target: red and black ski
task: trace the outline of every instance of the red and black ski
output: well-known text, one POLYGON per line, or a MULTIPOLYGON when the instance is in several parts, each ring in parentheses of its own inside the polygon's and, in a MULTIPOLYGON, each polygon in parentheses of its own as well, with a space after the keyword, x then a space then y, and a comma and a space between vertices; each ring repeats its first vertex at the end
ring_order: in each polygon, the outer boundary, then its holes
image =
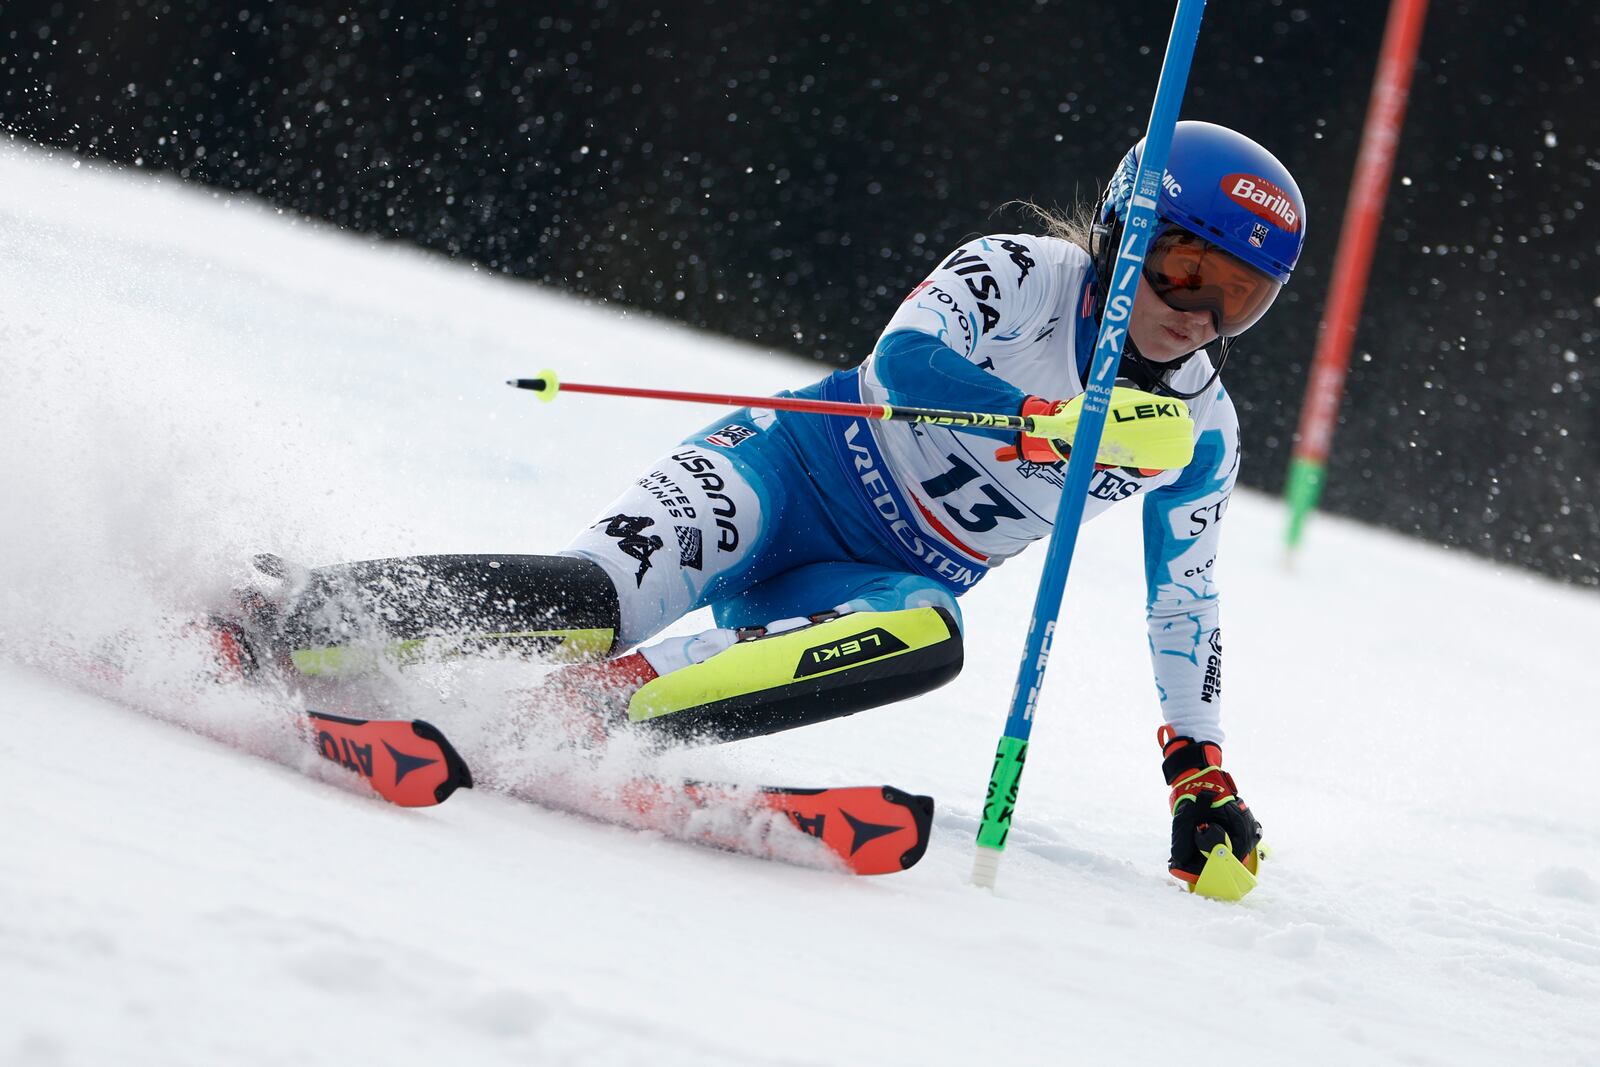
MULTIPOLYGON (((636 778, 617 788, 602 788, 571 775, 519 792, 520 799, 631 828, 652 831, 685 842, 769 859, 834 868, 862 875, 894 873, 912 867, 926 852, 934 807, 933 799, 886 786, 799 788, 724 785, 686 780, 636 778)), ((423 721, 360 719, 312 711, 306 717, 319 755, 361 776, 382 798, 406 807, 428 806, 445 801, 456 789, 473 785, 469 768, 439 730, 423 721)))
POLYGON ((894 873, 910 868, 925 855, 935 806, 932 797, 914 795, 890 786, 799 788, 724 785, 686 780, 638 778, 617 789, 599 789, 568 781, 542 783, 522 797, 538 804, 584 815, 610 823, 659 833, 677 840, 758 857, 867 875, 894 873))
MULTIPOLYGON (((605 788, 576 774, 513 791, 520 799, 624 826, 656 832, 677 840, 763 858, 836 869, 855 874, 884 874, 908 869, 920 860, 928 847, 934 800, 887 786, 792 788, 723 785, 680 779, 636 778, 619 788, 605 788)), ((424 807, 442 803, 458 789, 474 785, 469 767, 439 729, 422 720, 363 719, 310 710, 304 712, 305 734, 320 756, 360 776, 380 797, 403 807, 424 807)), ((172 717, 124 688, 124 669, 109 658, 83 654, 67 648, 49 666, 51 673, 84 689, 163 719, 172 717)))
MULTIPOLYGON (((473 785, 469 768, 440 730, 422 720, 353 718, 312 710, 303 712, 304 731, 322 757, 358 774, 379 796, 403 807, 423 807, 442 803, 457 789, 473 785)), ((171 722, 176 718, 168 695, 161 705, 126 687, 126 669, 109 656, 88 654, 61 644, 48 662, 41 664, 51 675, 103 698, 171 722)), ((284 753, 277 753, 274 761, 283 762, 284 753)))
MULTIPOLYGON (((813 788, 809 789, 762 787, 754 793, 759 806, 784 814, 794 828, 820 842, 855 874, 887 874, 911 868, 926 852, 934 808, 933 797, 910 794, 886 784, 879 786, 813 788)), ((717 803, 719 794, 726 798, 725 790, 686 782, 685 791, 704 803, 717 803)))
POLYGON ((419 720, 366 720, 308 710, 305 717, 317 752, 324 758, 358 774, 383 798, 403 807, 422 807, 443 803, 457 788, 473 786, 470 769, 442 733, 430 724, 419 720))

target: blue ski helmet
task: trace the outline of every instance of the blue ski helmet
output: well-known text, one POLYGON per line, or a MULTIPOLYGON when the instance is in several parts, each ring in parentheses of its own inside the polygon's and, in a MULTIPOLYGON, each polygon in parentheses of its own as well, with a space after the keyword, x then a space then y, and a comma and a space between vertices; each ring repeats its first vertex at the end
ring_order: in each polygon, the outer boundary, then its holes
MULTIPOLYGON (((1307 223, 1304 201, 1293 178, 1279 160, 1250 138, 1224 127, 1194 120, 1176 123, 1156 209, 1157 225, 1148 247, 1143 270, 1144 280, 1169 307, 1210 312, 1220 341, 1213 374, 1198 390, 1181 391, 1168 381, 1171 373, 1195 353, 1162 363, 1148 361, 1129 338, 1122 364, 1142 387, 1192 400, 1217 382, 1233 341, 1265 314, 1294 269, 1304 244, 1307 223)), ((1098 277, 1106 279, 1121 240, 1144 143, 1143 139, 1127 152, 1102 195, 1090 250, 1098 277)))
MULTIPOLYGON (((1306 213, 1303 198, 1291 174, 1277 158, 1250 138, 1225 127, 1197 120, 1176 123, 1156 214, 1209 242, 1282 283, 1287 283, 1301 253, 1306 233, 1306 213)), ((1117 230, 1126 219, 1144 140, 1129 149, 1106 189, 1099 222, 1117 230)))

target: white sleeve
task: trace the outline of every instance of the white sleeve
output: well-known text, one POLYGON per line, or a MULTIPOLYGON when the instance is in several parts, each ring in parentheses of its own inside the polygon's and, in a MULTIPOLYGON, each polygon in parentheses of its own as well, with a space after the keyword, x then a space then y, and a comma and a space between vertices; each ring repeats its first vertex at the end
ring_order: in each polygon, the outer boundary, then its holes
POLYGON ((1198 433, 1194 458, 1177 480, 1148 493, 1143 506, 1147 588, 1147 617, 1154 674, 1165 720, 1180 734, 1208 741, 1222 742, 1222 651, 1216 571, 1221 525, 1238 474, 1239 454, 1237 417, 1231 399, 1220 390, 1198 433))
POLYGON ((1057 300, 1056 276, 1061 265, 1041 247, 1041 238, 999 233, 976 239, 955 250, 908 294, 883 331, 885 337, 897 331, 911 329, 933 336, 969 360, 977 356, 986 339, 1002 341, 1028 336, 1038 323, 1048 319, 1057 300))

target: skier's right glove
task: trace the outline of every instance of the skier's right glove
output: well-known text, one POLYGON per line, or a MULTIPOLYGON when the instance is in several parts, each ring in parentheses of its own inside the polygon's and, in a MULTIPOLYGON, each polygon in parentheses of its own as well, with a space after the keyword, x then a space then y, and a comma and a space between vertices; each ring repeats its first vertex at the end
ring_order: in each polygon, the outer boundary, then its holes
POLYGON ((1169 724, 1157 730, 1164 756, 1163 773, 1171 789, 1172 841, 1169 868, 1171 875, 1192 884, 1197 882, 1210 850, 1226 838, 1232 852, 1253 874, 1256 870, 1262 827, 1238 794, 1232 776, 1221 769, 1222 758, 1219 745, 1176 734, 1169 724))
MULTIPOLYGON (((1123 385, 1112 388, 1106 422, 1096 458, 1097 469, 1125 467, 1148 475, 1185 466, 1193 459, 1194 425, 1186 404, 1181 399, 1160 396, 1123 385)), ((1034 418, 1035 433, 1020 433, 1017 448, 997 450, 997 458, 1020 458, 1031 463, 1046 464, 1069 459, 1084 400, 1084 394, 1067 401, 1051 401, 1029 395, 1019 414, 1034 418)))

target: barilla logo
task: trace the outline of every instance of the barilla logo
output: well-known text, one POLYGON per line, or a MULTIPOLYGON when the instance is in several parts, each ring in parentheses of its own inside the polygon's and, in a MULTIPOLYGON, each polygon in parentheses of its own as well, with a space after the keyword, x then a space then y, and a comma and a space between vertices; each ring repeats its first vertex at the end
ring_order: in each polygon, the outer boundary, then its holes
POLYGON ((1291 233, 1299 232, 1300 218, 1293 202, 1284 191, 1273 183, 1257 176, 1242 174, 1229 174, 1222 179, 1220 186, 1232 200, 1264 219, 1291 233))

